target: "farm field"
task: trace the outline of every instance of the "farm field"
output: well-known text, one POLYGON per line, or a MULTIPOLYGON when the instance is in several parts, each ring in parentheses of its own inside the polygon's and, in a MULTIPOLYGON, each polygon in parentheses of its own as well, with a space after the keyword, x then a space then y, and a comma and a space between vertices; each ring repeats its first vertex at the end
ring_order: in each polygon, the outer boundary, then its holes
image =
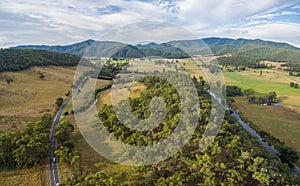
POLYGON ((300 89, 297 89, 290 87, 290 82, 300 83, 300 77, 293 77, 288 75, 288 72, 275 70, 263 70, 262 76, 260 76, 260 70, 256 70, 250 69, 252 70, 248 70, 240 72, 224 72, 225 79, 226 85, 236 85, 240 87, 244 90, 249 89, 253 89, 256 93, 261 94, 266 94, 272 91, 274 91, 277 93, 278 97, 282 104, 291 106, 296 107, 300 107, 300 89))
MULTIPOLYGON (((57 97, 67 98, 64 93, 71 91, 71 87, 73 80, 76 67, 60 67, 50 66, 48 67, 33 67, 24 71, 14 72, 5 72, 0 74, 0 97, 1 101, 0 110, 0 132, 7 132, 11 131, 22 130, 27 123, 32 122, 39 118, 43 113, 48 112, 52 114, 56 111, 57 107, 55 103, 57 97), (14 80, 9 85, 4 78, 10 77, 14 80), (40 79, 38 73, 42 72, 45 75, 44 79, 40 79)), ((97 80, 96 87, 100 87, 110 83, 102 80, 97 80)), ((72 110, 70 105, 69 105, 67 109, 72 110)))
POLYGON ((252 125, 256 126, 262 130, 269 133, 284 142, 288 145, 292 147, 300 153, 300 127, 299 123, 300 119, 300 116, 298 112, 294 111, 287 107, 273 106, 263 106, 255 104, 249 104, 247 98, 244 96, 242 97, 235 98, 235 102, 233 104, 234 109, 248 122, 252 125))
POLYGON ((18 130, 22 130, 27 123, 34 121, 42 115, 42 113, 49 112, 54 115, 56 107, 55 102, 57 97, 66 97, 65 93, 71 90, 71 86, 73 81, 73 76, 76 69, 75 67, 57 67, 51 66, 49 67, 33 67, 24 71, 14 72, 5 72, 0 74, 0 97, 1 101, 0 110, 0 132, 5 132, 18 130), (8 85, 4 77, 11 77, 14 81, 8 85), (45 75, 44 79, 39 79, 39 71, 45 75))
POLYGON ((253 89, 257 94, 264 95, 274 90, 278 95, 278 100, 284 106, 267 106, 267 107, 255 104, 249 104, 247 98, 244 96, 234 98, 235 102, 233 104, 234 109, 248 122, 261 130, 267 132, 277 138, 284 142, 289 146, 300 152, 300 127, 299 123, 300 119, 300 89, 297 89, 290 87, 290 82, 300 83, 300 77, 289 76, 287 72, 273 69, 263 70, 262 76, 260 76, 260 70, 254 70, 253 69, 240 72, 224 72, 226 85, 236 85, 240 87, 244 90, 249 89, 253 89))
POLYGON ((55 101, 58 96, 64 96, 67 91, 71 90, 71 86, 73 81, 73 77, 75 69, 75 67, 69 67, 65 68, 61 67, 33 67, 24 71, 16 72, 7 72, 1 73, 0 90, 1 90, 0 97, 2 101, 0 115, 3 116, 28 117, 38 117, 44 112, 53 112, 55 107, 55 101), (13 79, 13 82, 8 85, 3 77, 8 76, 13 79), (38 74, 39 72, 43 73, 46 77, 44 79, 40 79, 38 74))

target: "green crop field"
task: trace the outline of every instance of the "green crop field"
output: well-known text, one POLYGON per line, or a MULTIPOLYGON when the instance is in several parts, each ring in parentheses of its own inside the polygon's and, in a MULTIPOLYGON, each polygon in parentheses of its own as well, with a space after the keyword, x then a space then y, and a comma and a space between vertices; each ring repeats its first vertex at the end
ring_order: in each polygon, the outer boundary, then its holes
MULTIPOLYGON (((235 82, 230 81, 226 84, 233 85, 237 85, 243 89, 247 89, 251 88, 255 90, 256 92, 261 93, 267 93, 273 90, 274 91, 278 92, 278 94, 283 95, 299 95, 300 93, 300 89, 290 88, 290 84, 288 84, 294 80, 288 79, 287 79, 285 83, 276 80, 280 78, 275 79, 273 79, 268 76, 264 76, 260 77, 258 72, 247 73, 247 74, 243 72, 225 72, 224 75, 227 79, 231 79, 235 82)), ((278 75, 275 73, 280 73, 280 75, 283 75, 281 78, 285 78, 287 77, 282 74, 284 73, 276 71, 272 71, 268 73, 274 73, 274 75, 278 75)), ((294 82, 300 81, 300 79, 295 81, 294 82)))
POLYGON ((224 72, 225 79, 226 85, 236 85, 240 87, 244 90, 248 89, 252 89, 259 94, 266 94, 272 91, 276 92, 283 104, 298 107, 300 106, 300 89, 297 89, 290 87, 290 82, 300 82, 300 77, 293 77, 289 76, 287 72, 275 70, 263 70, 262 76, 260 76, 260 70, 249 70, 241 72, 224 72))

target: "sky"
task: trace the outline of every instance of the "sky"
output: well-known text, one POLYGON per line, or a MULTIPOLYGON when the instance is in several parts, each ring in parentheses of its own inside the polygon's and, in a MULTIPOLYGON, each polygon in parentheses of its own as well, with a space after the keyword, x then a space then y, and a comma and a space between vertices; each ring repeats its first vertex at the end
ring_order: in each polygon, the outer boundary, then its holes
MULTIPOLYGON (((19 45, 35 44, 54 45, 64 45, 71 44, 89 39, 102 40, 107 33, 122 28, 126 28, 131 24, 135 24, 148 29, 152 32, 158 35, 163 35, 165 41, 170 40, 185 39, 170 30, 168 27, 164 28, 153 24, 151 29, 144 24, 148 21, 156 22, 167 25, 175 25, 192 33, 198 38, 213 37, 240 38, 269 40, 281 42, 286 42, 300 48, 300 0, 179 0, 87 0, 83 1, 75 0, 43 0, 39 1, 35 0, 0 0, 0 47, 9 47, 19 45)), ((131 35, 125 37, 133 37, 137 34, 131 31, 131 35)))

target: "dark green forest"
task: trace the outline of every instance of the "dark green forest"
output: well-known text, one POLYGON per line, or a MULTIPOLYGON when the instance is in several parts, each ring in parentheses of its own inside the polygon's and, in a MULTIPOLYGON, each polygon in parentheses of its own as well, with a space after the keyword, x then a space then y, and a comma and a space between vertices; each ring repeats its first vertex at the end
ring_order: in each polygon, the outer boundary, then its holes
MULTIPOLYGON (((71 54, 54 52, 44 50, 22 49, 0 49, 0 72, 7 71, 17 71, 24 70, 33 66, 51 66, 49 65, 58 66, 74 66, 78 64, 81 59, 80 57, 71 54)), ((82 64, 84 64, 88 66, 92 66, 92 64, 87 61, 82 62, 82 64)))

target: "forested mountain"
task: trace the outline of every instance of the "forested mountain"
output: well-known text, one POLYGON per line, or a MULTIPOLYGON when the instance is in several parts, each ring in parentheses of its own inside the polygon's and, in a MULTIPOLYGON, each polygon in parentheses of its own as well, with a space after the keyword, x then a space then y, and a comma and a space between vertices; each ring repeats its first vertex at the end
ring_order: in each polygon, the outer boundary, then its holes
POLYGON ((269 41, 265 41, 257 39, 255 40, 244 39, 240 39, 218 38, 203 38, 205 39, 193 40, 185 40, 173 41, 167 42, 189 53, 194 54, 202 54, 206 52, 207 52, 207 47, 209 47, 213 53, 214 54, 216 55, 232 53, 240 51, 246 49, 264 46, 268 47, 284 49, 288 49, 295 50, 300 52, 300 49, 288 44, 284 43, 280 43, 269 41))
POLYGON ((233 54, 234 56, 227 59, 221 58, 222 62, 226 61, 227 65, 231 61, 236 65, 253 66, 253 64, 259 64, 259 61, 264 60, 279 62, 287 62, 290 70, 295 71, 300 71, 300 49, 291 45, 284 43, 280 43, 269 41, 265 41, 257 39, 256 40, 240 39, 235 40, 226 38, 206 38, 202 40, 192 40, 174 41, 168 42, 171 44, 191 54, 211 54, 218 55, 233 54), (207 49, 210 48, 211 52, 207 49))
POLYGON ((18 46, 13 48, 22 49, 39 49, 74 54, 79 56, 96 57, 101 57, 124 58, 138 58, 150 56, 160 56, 166 58, 186 58, 191 57, 188 55, 178 48, 177 48, 172 45, 164 43, 162 44, 155 44, 155 43, 143 45, 140 44, 135 46, 118 42, 106 41, 100 41, 88 40, 83 42, 82 42, 71 45, 63 46, 54 46, 36 45, 18 46))
POLYGON ((266 60, 282 62, 288 62, 290 66, 294 66, 296 70, 300 64, 300 49, 291 45, 285 43, 281 43, 256 39, 257 40, 241 39, 217 38, 203 38, 205 39, 193 40, 186 40, 172 41, 160 44, 152 43, 144 45, 139 44, 135 46, 118 42, 106 41, 99 41, 89 40, 76 44, 64 46, 36 46, 32 45, 26 46, 18 46, 15 48, 25 48, 40 49, 75 54, 80 56, 99 57, 135 58, 151 56, 160 56, 166 58, 186 58, 192 55, 209 55, 213 54, 215 55, 234 54, 244 56, 258 61, 261 60, 266 60))
POLYGON ((153 43, 148 43, 150 44, 142 45, 137 45, 136 47, 146 55, 144 56, 158 56, 166 58, 189 58, 190 56, 190 55, 186 53, 181 49, 178 48, 173 45, 166 43, 159 44, 153 43))
POLYGON ((137 47, 130 45, 124 45, 126 46, 122 47, 110 56, 106 56, 108 57, 117 58, 140 58, 145 57, 145 54, 138 49, 137 47))
MULTIPOLYGON (((5 71, 17 71, 26 69, 33 66, 47 66, 51 65, 58 66, 74 66, 78 64, 81 59, 79 56, 74 55, 66 53, 61 53, 48 51, 44 50, 22 49, 0 49, 0 72, 5 71)), ((92 64, 86 61, 85 64, 91 66, 92 64)))
POLYGON ((116 52, 121 49, 121 48, 126 46, 126 44, 110 41, 101 41, 87 40, 82 42, 70 45, 62 46, 56 46, 36 45, 32 45, 18 46, 13 48, 19 48, 23 49, 25 48, 36 49, 47 50, 51 51, 67 53, 74 54, 79 56, 83 56, 83 55, 91 57, 92 56, 110 57, 111 56, 116 52))

